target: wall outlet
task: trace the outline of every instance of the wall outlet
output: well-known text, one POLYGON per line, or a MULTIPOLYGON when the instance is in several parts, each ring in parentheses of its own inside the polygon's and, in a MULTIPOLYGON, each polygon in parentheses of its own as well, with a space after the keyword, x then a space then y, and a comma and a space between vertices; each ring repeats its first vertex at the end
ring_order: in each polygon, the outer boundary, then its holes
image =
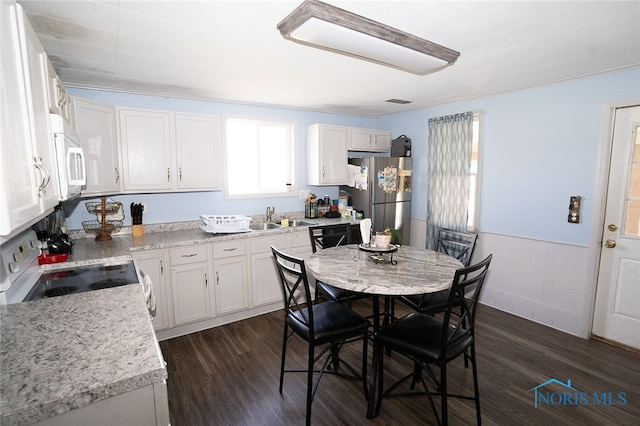
POLYGON ((143 217, 144 215, 144 214, 148 212, 148 208, 145 202, 140 203, 142 204, 143 208, 143 217))

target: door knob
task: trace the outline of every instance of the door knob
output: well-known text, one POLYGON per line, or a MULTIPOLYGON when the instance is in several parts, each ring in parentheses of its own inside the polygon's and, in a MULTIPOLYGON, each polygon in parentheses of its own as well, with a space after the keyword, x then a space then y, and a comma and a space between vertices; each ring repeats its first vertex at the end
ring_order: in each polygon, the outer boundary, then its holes
POLYGON ((616 241, 614 240, 608 239, 607 241, 606 239, 605 246, 607 248, 614 248, 616 245, 616 241))
POLYGON ((614 232, 612 231, 616 231, 618 229, 617 225, 613 224, 609 224, 611 225, 608 225, 608 230, 614 232))

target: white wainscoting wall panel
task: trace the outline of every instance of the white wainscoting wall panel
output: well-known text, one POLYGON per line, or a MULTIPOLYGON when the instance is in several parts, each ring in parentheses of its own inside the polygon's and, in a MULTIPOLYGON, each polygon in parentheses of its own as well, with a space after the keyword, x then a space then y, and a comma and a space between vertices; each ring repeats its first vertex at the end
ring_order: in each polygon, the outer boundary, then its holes
POLYGON ((592 277, 587 276, 594 270, 589 264, 589 251, 587 247, 487 233, 480 233, 473 261, 478 261, 490 253, 494 254, 488 278, 480 301, 484 304, 584 338, 590 335, 590 316, 592 300, 592 277))

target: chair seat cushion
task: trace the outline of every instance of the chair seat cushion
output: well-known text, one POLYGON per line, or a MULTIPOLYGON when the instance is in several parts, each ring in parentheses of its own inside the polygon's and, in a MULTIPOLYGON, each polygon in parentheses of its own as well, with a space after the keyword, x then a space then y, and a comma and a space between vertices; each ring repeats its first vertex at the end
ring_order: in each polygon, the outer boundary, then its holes
POLYGON ((320 281, 317 281, 316 284, 320 292, 332 300, 339 300, 346 299, 350 293, 346 290, 340 289, 320 281))
MULTIPOLYGON (((314 320, 314 325, 315 343, 320 344, 359 335, 369 326, 368 320, 355 312, 336 302, 332 301, 312 305, 314 320)), ((304 308, 287 316, 286 321, 296 334, 308 341, 310 340, 310 335, 309 330, 303 317, 307 317, 308 313, 308 308, 304 308)))
POLYGON ((448 290, 443 290, 441 291, 432 293, 415 295, 402 296, 401 300, 406 304, 412 308, 423 313, 432 314, 444 311, 447 307, 450 291, 448 290))
MULTIPOLYGON (((404 317, 399 319, 381 330, 376 337, 385 347, 394 351, 411 355, 430 362, 440 361, 443 326, 443 320, 429 315, 417 312, 413 312, 404 317)), ((473 340, 471 336, 467 335, 463 337, 451 339, 447 349, 447 360, 452 359, 463 353, 473 340)), ((449 335, 456 333, 456 329, 452 325, 448 331, 449 335)))

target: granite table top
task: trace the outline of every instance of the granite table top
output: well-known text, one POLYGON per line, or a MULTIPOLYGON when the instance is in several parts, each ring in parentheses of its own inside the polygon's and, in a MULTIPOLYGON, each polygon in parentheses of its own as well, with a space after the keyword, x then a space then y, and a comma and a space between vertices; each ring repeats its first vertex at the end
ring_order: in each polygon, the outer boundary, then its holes
POLYGON ((151 384, 167 380, 167 370, 150 319, 141 285, 128 285, 119 287, 3 306, 0 306, 0 424, 13 425, 27 424, 52 417, 83 406, 151 384))
POLYGON ((370 253, 359 250, 358 245, 343 245, 322 250, 311 255, 306 265, 316 279, 339 288, 352 291, 376 295, 395 296, 430 293, 444 290, 450 287, 456 270, 463 266, 460 261, 448 255, 431 250, 407 246, 401 246, 393 255, 393 259, 397 264, 385 263, 375 263, 369 259, 370 253))

